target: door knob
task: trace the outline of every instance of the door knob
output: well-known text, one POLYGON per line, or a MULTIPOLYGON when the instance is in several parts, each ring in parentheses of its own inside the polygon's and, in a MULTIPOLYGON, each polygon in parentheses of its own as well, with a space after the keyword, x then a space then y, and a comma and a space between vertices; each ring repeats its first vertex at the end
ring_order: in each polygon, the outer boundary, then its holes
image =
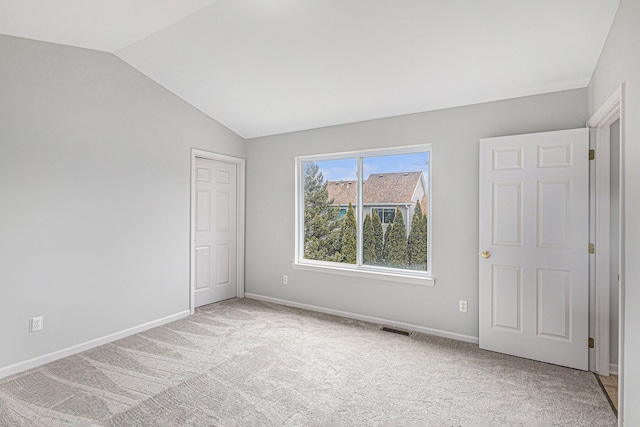
POLYGON ((491 257, 491 253, 488 251, 483 251, 481 255, 482 255, 483 258, 489 258, 491 257))

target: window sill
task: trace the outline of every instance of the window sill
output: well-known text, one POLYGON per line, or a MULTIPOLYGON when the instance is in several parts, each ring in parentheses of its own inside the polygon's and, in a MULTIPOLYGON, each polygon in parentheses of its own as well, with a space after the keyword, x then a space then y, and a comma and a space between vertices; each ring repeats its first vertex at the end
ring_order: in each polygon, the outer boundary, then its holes
POLYGON ((293 269, 348 276, 404 283, 427 286, 435 286, 435 278, 413 275, 411 274, 395 273, 358 269, 353 268, 310 264, 293 262, 292 267, 293 269))

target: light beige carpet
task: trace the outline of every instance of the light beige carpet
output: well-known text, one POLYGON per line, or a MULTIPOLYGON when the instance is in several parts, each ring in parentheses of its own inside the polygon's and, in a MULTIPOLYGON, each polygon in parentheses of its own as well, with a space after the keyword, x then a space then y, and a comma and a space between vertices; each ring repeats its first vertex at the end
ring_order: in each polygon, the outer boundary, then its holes
POLYGON ((228 301, 198 309, 196 315, 82 353, 0 381, 0 426, 52 426, 79 423, 105 426, 258 425, 274 426, 335 425, 464 425, 568 425, 613 426, 617 421, 593 374, 479 350, 475 345, 419 334, 406 337, 378 330, 379 326, 245 299, 228 301))

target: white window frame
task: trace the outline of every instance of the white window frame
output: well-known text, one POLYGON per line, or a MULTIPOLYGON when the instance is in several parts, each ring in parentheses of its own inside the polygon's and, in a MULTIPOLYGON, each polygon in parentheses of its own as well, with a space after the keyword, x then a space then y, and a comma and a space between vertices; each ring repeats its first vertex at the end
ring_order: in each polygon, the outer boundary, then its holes
POLYGON ((381 149, 375 149, 305 156, 299 156, 295 158, 295 259, 291 267, 295 269, 389 281, 430 286, 436 285, 433 275, 431 251, 432 238, 431 227, 432 199, 432 177, 433 153, 431 144, 416 145, 381 149), (363 197, 362 190, 363 176, 362 158, 416 153, 429 152, 429 164, 427 182, 427 192, 428 202, 427 259, 428 271, 418 271, 376 266, 362 265, 362 257, 363 197), (357 163, 358 196, 356 210, 358 229, 358 242, 357 261, 356 265, 324 261, 304 259, 304 173, 303 166, 304 162, 314 162, 328 160, 338 160, 355 158, 357 163))

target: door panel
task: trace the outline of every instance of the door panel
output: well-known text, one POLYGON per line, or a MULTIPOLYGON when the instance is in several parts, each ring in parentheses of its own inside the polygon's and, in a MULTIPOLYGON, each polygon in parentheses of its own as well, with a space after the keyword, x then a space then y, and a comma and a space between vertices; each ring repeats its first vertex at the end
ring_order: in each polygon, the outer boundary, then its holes
POLYGON ((510 266, 493 265, 492 280, 492 328, 503 328, 508 330, 521 332, 522 324, 522 268, 518 267, 510 266))
POLYGON ((481 256, 479 263, 479 342, 481 348, 580 369, 587 369, 588 351, 588 129, 572 130, 486 139, 480 140, 480 168, 479 239, 481 256))
POLYGON ((230 278, 230 267, 229 263, 230 259, 230 251, 229 244, 218 244, 216 247, 216 262, 217 260, 216 269, 216 286, 225 286, 229 284, 230 278))
POLYGON ((571 287, 571 271, 547 269, 537 269, 537 293, 538 297, 537 306, 538 310, 537 315, 537 335, 567 340, 570 340, 570 330, 569 326, 572 312, 570 291, 571 287))
POLYGON ((209 287, 210 282, 211 264, 211 253, 210 246, 201 246, 195 248, 195 258, 196 256, 195 265, 196 273, 195 275, 196 279, 195 284, 196 290, 204 289, 209 287))
POLYGON ((229 214, 230 206, 230 194, 226 191, 218 191, 217 194, 216 207, 217 205, 216 220, 216 231, 221 232, 228 232, 230 229, 230 212, 229 214))
POLYGON ((493 245, 512 246, 522 246, 522 186, 519 181, 514 183, 493 183, 493 204, 492 209, 493 245))
POLYGON ((538 247, 557 248, 570 248, 569 240, 570 238, 570 227, 568 223, 571 198, 571 181, 549 181, 551 182, 538 181, 538 247))
POLYGON ((195 307, 235 297, 237 293, 237 238, 236 219, 237 183, 236 165, 229 163, 196 157, 195 209, 195 307))
POLYGON ((196 231, 210 231, 211 215, 211 196, 210 191, 206 190, 200 190, 196 192, 196 231))

